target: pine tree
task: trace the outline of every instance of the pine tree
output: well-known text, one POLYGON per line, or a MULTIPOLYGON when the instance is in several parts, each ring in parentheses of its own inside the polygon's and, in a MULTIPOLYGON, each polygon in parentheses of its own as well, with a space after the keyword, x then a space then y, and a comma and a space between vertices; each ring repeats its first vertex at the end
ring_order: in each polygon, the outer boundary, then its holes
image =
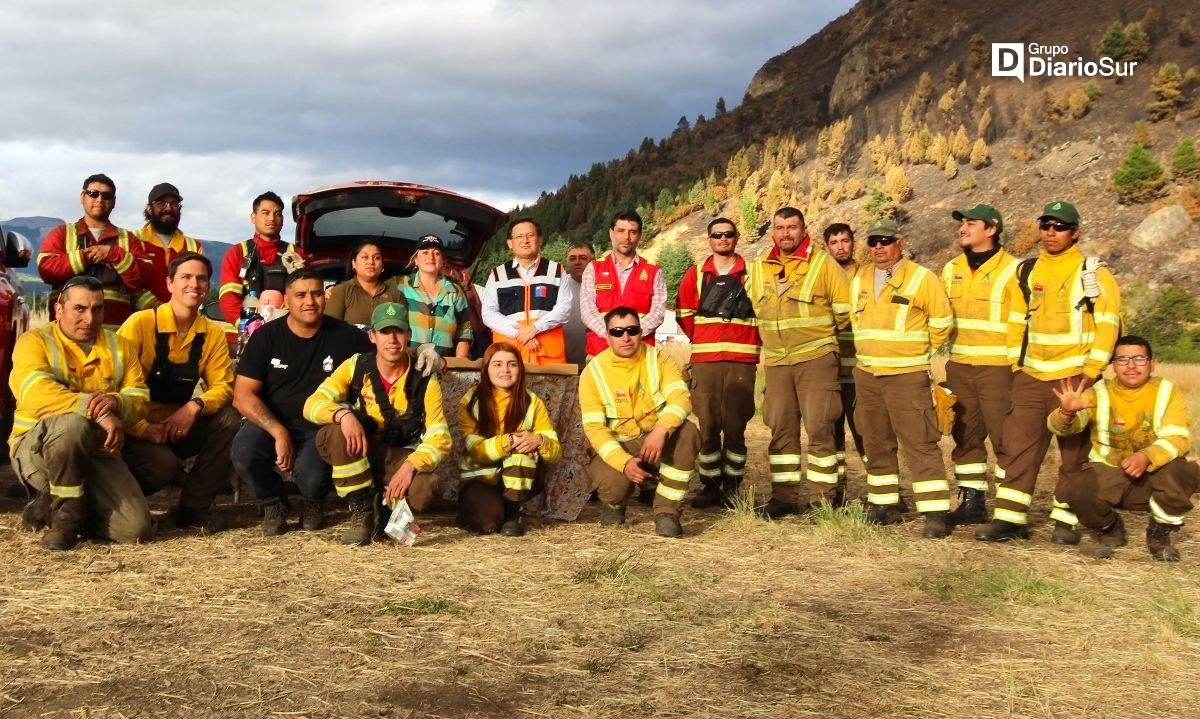
POLYGON ((943 167, 945 176, 947 180, 952 180, 956 178, 958 174, 958 164, 953 156, 948 154, 943 167))
POLYGON ((941 96, 938 102, 938 109, 945 114, 949 114, 953 112, 956 102, 956 90, 952 87, 941 96))
POLYGON ((1200 178, 1200 156, 1197 152, 1194 141, 1189 137, 1185 137, 1178 143, 1172 155, 1172 173, 1176 178, 1190 180, 1200 178))
POLYGON ((1136 123, 1135 128, 1131 136, 1131 143, 1138 144, 1146 148, 1152 147, 1154 144, 1153 138, 1150 132, 1148 123, 1144 120, 1141 120, 1136 123))
POLYGON ((933 83, 931 77, 928 72, 923 72, 918 81, 915 93, 915 96, 921 104, 928 104, 931 100, 933 95, 934 89, 933 83))
POLYGON ((986 137, 992 123, 992 116, 991 109, 987 107, 977 123, 977 129, 979 137, 986 137))
POLYGON ((1124 58, 1129 48, 1129 42, 1121 25, 1119 22, 1113 22, 1108 28, 1101 42, 1098 52, 1099 56, 1106 56, 1118 60, 1124 58))
POLYGON ((721 117, 727 113, 725 98, 724 100, 723 96, 718 98, 716 102, 715 109, 715 117, 721 117))
POLYGON ((658 254, 657 261, 664 275, 668 289, 668 303, 673 305, 678 288, 685 273, 695 263, 695 259, 691 253, 686 243, 671 243, 658 254))
POLYGON ((1068 96, 1067 102, 1068 114, 1071 119, 1078 119, 1086 115, 1089 109, 1091 101, 1091 97, 1085 88, 1080 87, 1074 90, 1068 96))
POLYGON ((911 194, 911 187, 904 169, 898 165, 894 165, 888 169, 885 176, 884 191, 897 203, 903 202, 908 199, 911 194))
POLYGON ((969 41, 970 46, 969 61, 970 66, 973 70, 977 70, 981 68, 988 58, 988 52, 987 45, 984 38, 981 34, 973 34, 969 41))
POLYGON ((976 169, 982 168, 990 163, 989 149, 984 139, 981 137, 975 141, 970 154, 970 163, 976 169))
POLYGON ((957 161, 964 162, 968 160, 970 156, 971 148, 970 142, 965 127, 961 123, 951 142, 951 151, 957 161))
POLYGON ((1182 90, 1184 77, 1175 63, 1167 63, 1162 65, 1152 81, 1150 90, 1154 99, 1146 108, 1147 115, 1152 122, 1156 122, 1174 115, 1176 111, 1183 103, 1182 90))
POLYGON ((1114 184, 1121 204, 1130 204, 1146 202, 1159 196, 1165 183, 1164 170, 1145 149, 1141 144, 1133 144, 1123 164, 1114 174, 1114 184))

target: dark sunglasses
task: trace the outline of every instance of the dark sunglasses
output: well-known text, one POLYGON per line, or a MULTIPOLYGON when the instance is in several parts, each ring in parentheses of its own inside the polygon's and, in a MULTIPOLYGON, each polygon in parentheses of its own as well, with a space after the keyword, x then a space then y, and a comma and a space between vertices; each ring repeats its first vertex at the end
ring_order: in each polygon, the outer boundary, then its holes
POLYGON ((608 334, 617 338, 623 337, 626 333, 632 337, 641 335, 642 329, 638 324, 625 327, 613 327, 608 329, 608 334))
POLYGON ((116 195, 114 191, 101 191, 92 189, 83 190, 83 194, 93 199, 100 198, 107 201, 115 200, 116 195))
POLYGON ((718 239, 727 238, 731 239, 739 237, 737 231, 714 231, 709 234, 710 239, 718 239))
POLYGON ((895 243, 899 239, 895 237, 872 236, 867 238, 867 246, 873 248, 879 246, 889 246, 895 243))
POLYGON ((67 280, 60 288, 60 294, 71 288, 81 286, 90 291, 96 292, 103 291, 104 288, 102 282, 96 277, 89 275, 75 275, 67 280))
POLYGON ((150 203, 153 207, 164 209, 181 209, 182 205, 182 200, 156 200, 150 203))
POLYGON ((1074 224, 1060 221, 1042 220, 1039 225, 1040 229, 1043 231, 1047 231, 1052 229, 1057 232, 1064 232, 1076 229, 1074 224))

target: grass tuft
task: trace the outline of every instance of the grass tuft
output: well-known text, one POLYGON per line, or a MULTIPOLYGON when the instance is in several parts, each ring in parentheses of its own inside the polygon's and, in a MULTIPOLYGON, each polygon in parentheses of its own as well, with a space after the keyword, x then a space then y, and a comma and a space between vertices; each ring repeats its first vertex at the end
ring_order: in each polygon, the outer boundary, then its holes
POLYGON ((1063 603, 1074 598, 1075 593, 1057 581, 1046 577, 1029 568, 1020 567, 1011 563, 995 567, 949 570, 920 578, 916 583, 919 588, 934 593, 943 601, 954 601, 998 608, 1005 604, 1032 606, 1063 603))
POLYGON ((1178 635, 1192 639, 1200 639, 1200 609, 1193 598, 1180 588, 1176 588, 1168 592, 1155 593, 1150 602, 1153 617, 1157 622, 1168 627, 1178 635))
POLYGON ((438 614, 458 614, 461 610, 457 604, 449 600, 435 597, 419 597, 403 601, 389 600, 379 603, 375 609, 376 613, 400 616, 438 614))

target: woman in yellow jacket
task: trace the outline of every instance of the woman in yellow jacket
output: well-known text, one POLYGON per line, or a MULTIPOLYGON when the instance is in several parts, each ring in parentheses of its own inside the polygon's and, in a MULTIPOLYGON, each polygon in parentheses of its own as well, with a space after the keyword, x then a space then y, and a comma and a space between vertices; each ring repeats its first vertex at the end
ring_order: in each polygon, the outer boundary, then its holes
POLYGON ((561 457, 562 448, 544 402, 535 394, 526 389, 524 365, 518 348, 508 343, 495 343, 484 354, 479 385, 464 394, 459 406, 459 426, 466 448, 462 453, 459 498, 459 523, 470 531, 484 534, 498 531, 505 536, 522 536, 521 507, 529 498, 541 491, 541 480, 547 465, 557 463, 561 457))

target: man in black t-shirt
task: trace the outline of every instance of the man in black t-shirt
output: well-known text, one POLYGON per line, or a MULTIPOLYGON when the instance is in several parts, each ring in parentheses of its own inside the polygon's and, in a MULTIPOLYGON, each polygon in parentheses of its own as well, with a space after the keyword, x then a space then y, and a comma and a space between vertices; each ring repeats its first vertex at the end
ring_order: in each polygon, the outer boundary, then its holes
POLYGON ((263 535, 272 536, 285 532, 287 514, 282 476, 276 470, 290 472, 304 500, 300 526, 306 530, 320 529, 323 523, 322 502, 332 487, 331 468, 319 458, 314 441, 318 428, 302 418, 303 403, 337 366, 353 355, 373 348, 365 332, 324 314, 325 297, 322 279, 313 269, 299 269, 288 275, 285 286, 286 317, 265 324, 251 336, 238 363, 233 402, 236 409, 248 419, 233 441, 231 453, 234 467, 243 480, 248 480, 263 511, 263 535))

